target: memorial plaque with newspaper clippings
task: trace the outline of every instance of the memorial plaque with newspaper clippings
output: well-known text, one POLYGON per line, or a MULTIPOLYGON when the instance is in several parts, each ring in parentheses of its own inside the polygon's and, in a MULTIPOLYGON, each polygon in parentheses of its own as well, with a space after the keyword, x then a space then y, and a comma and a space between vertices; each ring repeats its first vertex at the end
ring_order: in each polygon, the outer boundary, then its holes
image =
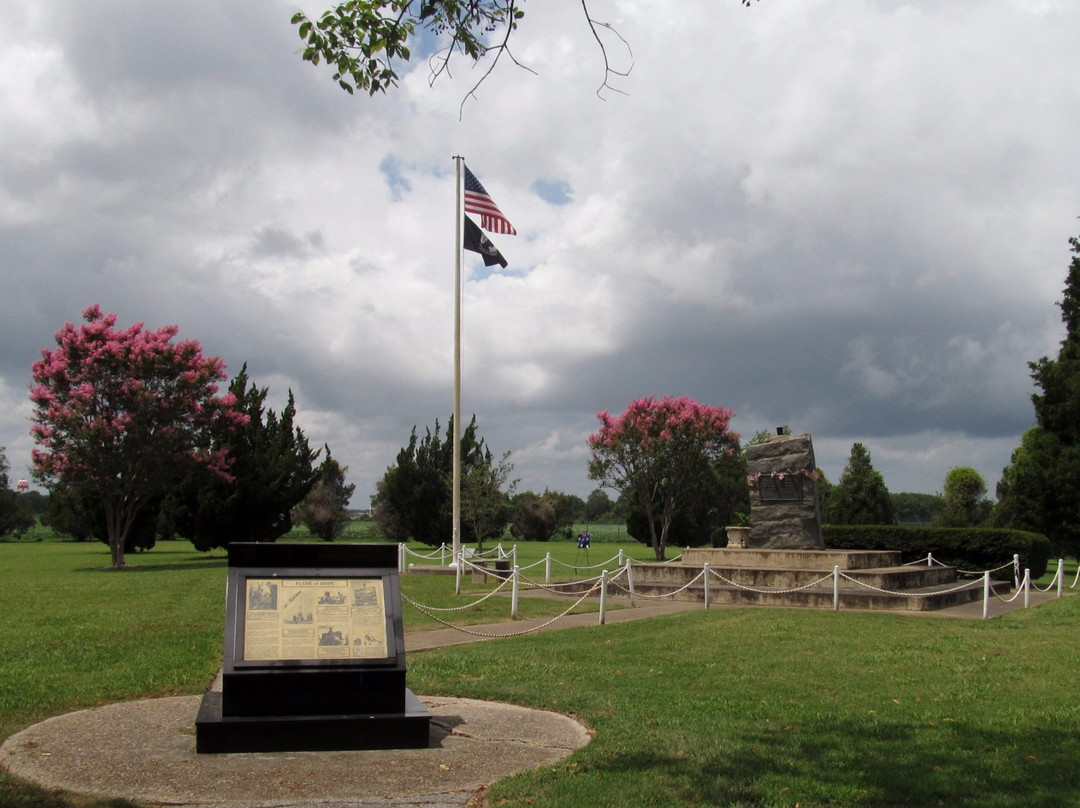
POLYGON ((206 693, 196 723, 196 749, 198 753, 405 748, 424 748, 429 742, 430 713, 407 687, 397 547, 393 545, 265 544, 235 543, 229 546, 229 557, 224 654, 219 691, 206 693))
POLYGON ((246 606, 243 659, 254 660, 355 659, 385 658, 387 654, 386 614, 381 579, 291 579, 247 578, 246 606))

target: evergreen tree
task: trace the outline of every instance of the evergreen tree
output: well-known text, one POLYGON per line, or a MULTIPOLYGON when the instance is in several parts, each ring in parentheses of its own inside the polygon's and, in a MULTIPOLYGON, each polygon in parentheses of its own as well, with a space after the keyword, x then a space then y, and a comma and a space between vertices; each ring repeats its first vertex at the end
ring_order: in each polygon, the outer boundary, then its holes
POLYGON ((891 496, 898 520, 902 524, 931 524, 941 508, 941 495, 910 492, 893 493, 891 496))
MULTIPOLYGON (((423 438, 419 437, 414 425, 408 444, 399 451, 396 464, 388 468, 372 501, 373 514, 383 535, 399 540, 410 539, 434 546, 452 542, 452 492, 454 423, 451 416, 444 439, 440 425, 436 420, 434 431, 427 429, 423 438)), ((463 479, 470 478, 472 466, 491 468, 495 460, 483 440, 478 438, 475 414, 461 435, 461 462, 463 479)), ((462 543, 474 543, 488 536, 477 536, 474 525, 462 518, 462 543)), ((467 512, 470 506, 463 502, 463 509, 467 512)))
POLYGON ((1053 439, 1038 426, 1033 426, 1024 433, 1020 446, 1012 452, 1009 466, 1004 469, 996 487, 997 504, 993 513, 993 521, 996 526, 1039 533, 1048 534, 1044 504, 1047 471, 1042 459, 1048 456, 1049 446, 1053 444, 1053 439))
POLYGON ((612 512, 614 504, 609 495, 602 488, 595 488, 589 495, 586 501, 585 519, 590 522, 600 522, 612 512))
POLYGON ((949 527, 971 527, 983 525, 991 515, 992 505, 985 497, 987 487, 984 479, 978 471, 970 467, 955 467, 948 472, 945 479, 941 506, 934 524, 949 527))
POLYGON ((1062 300, 1058 303, 1066 332, 1056 359, 1045 357, 1029 364, 1034 382, 1041 392, 1032 395, 1038 431, 1026 433, 1024 443, 1013 457, 1013 465, 1003 473, 1003 483, 999 488, 999 520, 1015 525, 1042 525, 1043 531, 1057 551, 1080 555, 1080 239, 1070 238, 1072 255, 1062 300))
POLYGON ((561 527, 566 529, 567 525, 560 525, 557 513, 555 498, 546 490, 542 496, 530 491, 525 491, 513 498, 513 515, 511 525, 511 531, 514 538, 524 541, 546 542, 552 539, 561 527))
POLYGON ((829 494, 828 511, 823 518, 826 523, 855 525, 893 524, 897 521, 895 511, 882 475, 873 468, 869 451, 860 443, 854 443, 848 462, 840 479, 829 494))
POLYGON ((318 479, 296 510, 296 520, 305 525, 312 534, 326 541, 331 541, 341 535, 350 520, 348 505, 356 486, 344 483, 348 467, 343 467, 331 455, 330 448, 326 446, 326 456, 318 471, 318 479))
POLYGON ((513 537, 526 541, 547 541, 558 538, 569 541, 572 537, 574 524, 582 514, 585 502, 577 496, 556 491, 545 490, 541 495, 528 490, 513 497, 510 519, 510 529, 513 537))
POLYGON ((250 385, 246 364, 230 384, 229 391, 236 401, 235 408, 248 417, 245 425, 226 431, 221 429, 215 436, 215 445, 226 450, 231 461, 228 470, 230 481, 210 474, 192 463, 184 480, 166 506, 175 530, 203 551, 226 546, 231 542, 274 541, 292 529, 291 511, 310 491, 321 473, 313 464, 320 452, 311 450, 302 429, 293 425, 296 412, 294 397, 290 389, 287 403, 280 415, 264 407, 269 388, 250 385))

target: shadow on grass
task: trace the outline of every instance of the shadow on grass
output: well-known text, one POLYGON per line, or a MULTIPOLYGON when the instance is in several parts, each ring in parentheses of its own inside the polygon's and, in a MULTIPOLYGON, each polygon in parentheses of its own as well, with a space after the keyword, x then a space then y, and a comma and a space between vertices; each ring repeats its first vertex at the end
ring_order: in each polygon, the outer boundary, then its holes
POLYGON ((884 722, 860 724, 843 721, 767 730, 742 738, 730 755, 695 756, 644 752, 621 754, 591 762, 585 768, 593 774, 632 778, 651 771, 668 788, 683 792, 672 803, 692 802, 712 805, 855 804, 874 806, 979 806, 983 808, 1074 808, 1080 804, 1080 738, 1074 729, 989 730, 950 724, 937 728, 884 722), (927 733, 940 733, 940 737, 927 737, 927 733))
POLYGON ((198 558, 182 562, 173 562, 157 564, 149 564, 129 565, 119 570, 111 566, 90 566, 74 568, 76 572, 109 573, 129 574, 134 573, 202 569, 228 567, 228 558, 220 557, 206 559, 198 558))

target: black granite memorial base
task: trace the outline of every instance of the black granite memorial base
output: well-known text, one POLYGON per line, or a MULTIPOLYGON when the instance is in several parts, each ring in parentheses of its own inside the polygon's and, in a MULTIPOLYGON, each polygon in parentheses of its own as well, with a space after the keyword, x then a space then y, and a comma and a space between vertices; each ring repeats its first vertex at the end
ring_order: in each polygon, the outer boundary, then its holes
POLYGON ((301 751, 348 751, 386 749, 415 749, 428 747, 431 715, 411 690, 405 689, 405 710, 400 713, 328 716, 222 716, 222 693, 215 691, 204 694, 196 721, 196 752, 202 754, 301 751))
POLYGON ((205 694, 195 725, 197 753, 358 750, 427 748, 431 716, 406 685, 406 670, 397 549, 394 545, 354 545, 236 543, 230 544, 221 688, 205 694))

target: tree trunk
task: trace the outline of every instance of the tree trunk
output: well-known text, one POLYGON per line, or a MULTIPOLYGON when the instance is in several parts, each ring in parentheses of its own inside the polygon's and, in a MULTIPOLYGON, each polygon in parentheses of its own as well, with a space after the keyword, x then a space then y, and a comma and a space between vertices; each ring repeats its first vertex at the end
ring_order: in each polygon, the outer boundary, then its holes
POLYGON ((664 561, 664 553, 660 538, 657 534, 655 528, 655 521, 651 502, 647 501, 645 507, 646 520, 648 524, 650 533, 650 543, 656 557, 657 561, 664 561))
POLYGON ((122 569, 124 566, 124 539, 110 534, 108 538, 111 554, 113 569, 122 569))
POLYGON ((124 506, 107 499, 104 504, 105 510, 107 536, 111 554, 113 568, 118 570, 125 568, 125 560, 124 549, 127 536, 135 515, 131 506, 124 506))
POLYGON ((666 560, 666 551, 669 532, 671 521, 671 516, 669 512, 665 511, 661 518, 661 532, 659 541, 660 545, 660 552, 658 558, 661 561, 666 560))

